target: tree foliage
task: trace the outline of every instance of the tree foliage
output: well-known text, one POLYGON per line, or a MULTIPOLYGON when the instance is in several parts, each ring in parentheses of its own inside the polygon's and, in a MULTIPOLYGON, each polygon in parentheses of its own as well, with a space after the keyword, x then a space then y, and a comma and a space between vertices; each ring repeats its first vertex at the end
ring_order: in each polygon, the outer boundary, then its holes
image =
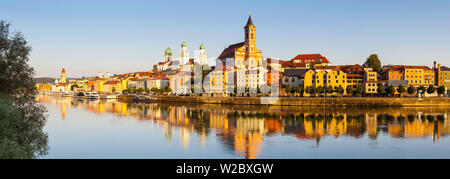
POLYGON ((20 32, 10 33, 10 24, 4 21, 0 21, 0 158, 35 158, 47 154, 48 148, 48 139, 47 135, 43 130, 46 121, 45 108, 41 105, 36 103, 35 98, 37 91, 33 79, 34 69, 28 65, 31 49, 24 37, 20 32))
POLYGON ((391 84, 389 87, 388 85, 388 88, 386 90, 389 95, 393 96, 394 95, 396 90, 395 89, 391 84))
POLYGON ((436 90, 434 86, 432 85, 430 85, 427 89, 427 93, 430 94, 434 93, 436 90))
POLYGON ((445 93, 445 86, 442 86, 438 87, 437 91, 439 95, 440 94, 441 95, 445 93))
POLYGON ((369 56, 364 64, 364 66, 367 66, 373 68, 374 71, 379 72, 381 71, 381 60, 380 62, 379 58, 377 54, 373 54, 369 56))

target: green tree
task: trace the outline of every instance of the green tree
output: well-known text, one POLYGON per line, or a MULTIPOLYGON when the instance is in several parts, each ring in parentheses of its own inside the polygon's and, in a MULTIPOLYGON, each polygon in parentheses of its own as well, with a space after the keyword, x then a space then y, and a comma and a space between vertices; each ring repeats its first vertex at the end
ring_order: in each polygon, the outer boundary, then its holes
POLYGON ((149 88, 146 88, 145 91, 148 95, 150 92, 151 92, 149 88))
POLYGON ((386 90, 389 95, 393 96, 395 94, 395 90, 394 86, 390 85, 386 90))
POLYGON ((421 93, 425 93, 427 89, 427 88, 423 86, 418 86, 420 87, 416 90, 421 91, 421 93))
POLYGON ((347 86, 346 91, 348 95, 352 95, 354 90, 353 90, 352 86, 347 86))
POLYGON ((402 95, 402 94, 406 92, 405 86, 404 88, 402 85, 399 85, 397 89, 397 91, 400 95, 401 97, 402 95))
POLYGON ((341 96, 342 96, 344 92, 344 88, 340 86, 338 88, 337 86, 335 92, 339 93, 340 95, 341 96))
POLYGON ((445 86, 439 86, 437 90, 438 94, 440 94, 441 95, 445 93, 445 86))
POLYGON ((152 94, 153 93, 157 93, 158 92, 158 88, 154 87, 152 88, 151 89, 152 94))
POLYGON ((35 98, 37 91, 33 78, 34 70, 28 63, 30 59, 31 48, 23 36, 20 32, 10 33, 10 24, 4 21, 0 21, 0 158, 35 158, 41 156, 46 155, 48 150, 48 139, 47 134, 42 130, 46 122, 45 108, 41 105, 36 103, 35 98))
POLYGON ((172 89, 168 87, 167 88, 166 86, 165 91, 168 93, 172 92, 172 89))
POLYGON ((320 95, 324 93, 324 87, 320 86, 318 86, 315 90, 316 93, 320 95))
POLYGON ((297 93, 301 96, 303 96, 303 94, 305 90, 303 85, 301 85, 296 88, 296 93, 297 93))
POLYGON ((334 91, 332 86, 328 86, 326 89, 326 93, 328 94, 332 94, 334 91))
POLYGON ((144 88, 139 88, 138 87, 137 92, 141 93, 144 92, 144 88))
POLYGON ((427 89, 427 93, 430 94, 434 93, 436 90, 434 86, 432 85, 430 85, 427 89))
POLYGON ((357 95, 361 95, 364 94, 364 90, 365 91, 363 87, 362 86, 358 86, 355 90, 355 92, 357 95))
POLYGON ((383 86, 381 84, 379 87, 378 85, 377 92, 381 97, 385 92, 385 90, 383 86))
POLYGON ((415 94, 416 90, 416 88, 414 86, 410 85, 407 90, 408 94, 412 94, 410 95, 415 94))
POLYGON ((312 86, 307 86, 305 90, 306 92, 307 93, 311 95, 313 95, 315 90, 316 89, 312 86))
POLYGON ((79 85, 77 84, 73 84, 75 85, 72 85, 70 89, 72 90, 70 91, 74 91, 75 88, 79 88, 79 85))
POLYGON ((380 62, 379 58, 377 54, 373 54, 369 56, 364 64, 364 66, 367 66, 373 68, 373 70, 379 73, 381 70, 381 60, 380 62))

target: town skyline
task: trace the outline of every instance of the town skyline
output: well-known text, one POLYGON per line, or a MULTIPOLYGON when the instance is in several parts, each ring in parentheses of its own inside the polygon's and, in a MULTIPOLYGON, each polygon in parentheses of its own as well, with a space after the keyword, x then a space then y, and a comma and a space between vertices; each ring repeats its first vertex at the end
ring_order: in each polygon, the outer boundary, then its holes
POLYGON ((50 1, 24 3, 20 1, 6 1, 5 6, 0 7, 0 15, 12 24, 13 30, 19 30, 25 35, 33 49, 30 62, 35 69, 37 77, 58 77, 60 68, 69 69, 68 78, 78 78, 82 76, 94 76, 99 72, 116 74, 149 70, 162 59, 164 50, 169 46, 173 49, 175 54, 179 54, 180 44, 186 40, 191 55, 201 44, 205 44, 208 57, 216 58, 227 45, 243 41, 241 29, 250 9, 258 28, 258 47, 262 50, 264 58, 278 58, 282 60, 290 60, 298 54, 323 54, 334 64, 362 64, 370 54, 379 54, 382 64, 403 64, 431 66, 433 61, 445 62, 450 56, 446 51, 450 46, 448 42, 450 38, 447 34, 450 26, 446 20, 450 13, 443 10, 450 5, 447 1, 422 2, 409 0, 407 5, 401 2, 379 2, 375 3, 342 1, 338 2, 296 2, 286 1, 280 4, 264 1, 260 3, 244 2, 231 13, 213 13, 213 11, 231 9, 230 4, 219 7, 213 3, 195 1, 188 3, 172 3, 170 7, 165 7, 165 3, 157 2, 141 2, 127 3, 119 1, 107 2, 98 1, 89 3, 84 1, 68 3, 59 3, 50 1), (184 8, 198 10, 199 2, 205 12, 187 11, 191 13, 160 13, 164 11, 179 10, 184 8), (325 12, 312 15, 312 7, 320 7, 325 12), (295 13, 295 7, 303 7, 302 13, 295 13), (31 12, 24 13, 18 8, 23 6, 31 12), (54 7, 52 12, 43 12, 54 7), (120 7, 124 11, 117 11, 120 7), (317 26, 321 28, 308 28, 317 26), (31 9, 34 5, 38 8, 31 9))

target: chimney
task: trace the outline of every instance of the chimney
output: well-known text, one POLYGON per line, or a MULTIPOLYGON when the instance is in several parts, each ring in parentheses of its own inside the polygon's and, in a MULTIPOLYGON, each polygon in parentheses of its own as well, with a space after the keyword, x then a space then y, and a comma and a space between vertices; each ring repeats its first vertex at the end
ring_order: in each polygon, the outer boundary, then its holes
POLYGON ((436 69, 436 63, 438 62, 434 61, 434 67, 432 68, 436 69))

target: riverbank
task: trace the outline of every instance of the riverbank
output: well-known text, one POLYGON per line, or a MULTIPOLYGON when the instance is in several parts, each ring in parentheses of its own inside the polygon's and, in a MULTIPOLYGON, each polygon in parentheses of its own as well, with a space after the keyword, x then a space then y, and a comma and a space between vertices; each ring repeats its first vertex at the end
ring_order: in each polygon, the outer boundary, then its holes
POLYGON ((170 103, 189 103, 212 104, 239 105, 259 105, 282 106, 304 106, 327 107, 450 107, 450 98, 310 98, 282 97, 278 98, 266 97, 202 97, 180 96, 156 96, 156 101, 163 103, 167 102, 170 103))

